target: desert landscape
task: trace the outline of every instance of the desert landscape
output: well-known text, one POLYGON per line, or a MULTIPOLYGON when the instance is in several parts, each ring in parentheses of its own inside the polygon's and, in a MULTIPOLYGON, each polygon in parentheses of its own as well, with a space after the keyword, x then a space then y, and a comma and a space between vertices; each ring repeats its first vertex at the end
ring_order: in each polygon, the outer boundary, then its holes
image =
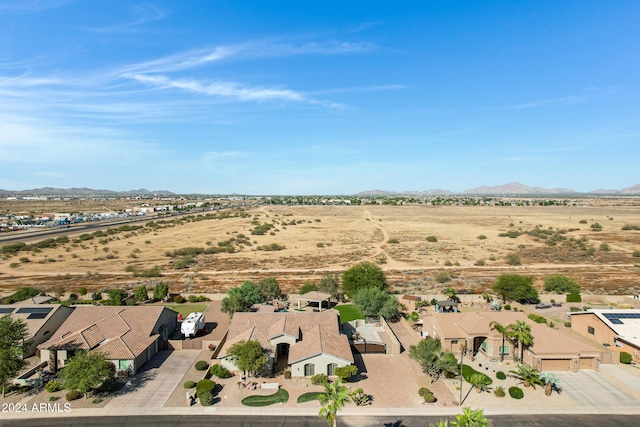
MULTIPOLYGON (((23 286, 32 286, 50 292, 62 288, 68 293, 85 286, 91 293, 112 288, 130 289, 164 280, 176 292, 222 293, 246 280, 275 277, 285 292, 295 292, 302 284, 318 280, 327 272, 339 272, 363 260, 375 261, 384 269, 393 290, 402 293, 430 293, 449 285, 464 293, 480 293, 489 288, 500 273, 509 272, 534 276, 539 289, 546 275, 561 273, 579 280, 586 294, 639 294, 637 279, 640 268, 640 220, 637 198, 594 198, 553 206, 456 206, 363 204, 358 206, 295 206, 265 205, 189 215, 79 232, 72 229, 53 243, 38 245, 46 237, 38 238, 25 234, 24 242, 33 245, 17 252, 3 250, 0 259, 0 291, 4 296, 23 286)), ((0 202, 0 211, 7 213, 23 212, 82 211, 89 209, 124 209, 133 202, 120 200, 104 202, 67 202, 62 206, 0 202)))

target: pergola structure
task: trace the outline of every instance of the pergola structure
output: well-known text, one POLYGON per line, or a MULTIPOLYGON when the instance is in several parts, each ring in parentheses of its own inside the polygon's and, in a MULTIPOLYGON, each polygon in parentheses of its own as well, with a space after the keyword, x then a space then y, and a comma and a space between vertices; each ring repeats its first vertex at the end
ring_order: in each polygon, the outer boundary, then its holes
POLYGON ((323 302, 331 300, 331 296, 332 295, 316 291, 311 291, 302 295, 297 298, 298 306, 298 310, 301 310, 301 301, 313 302, 317 302, 319 306, 319 311, 322 311, 323 302))

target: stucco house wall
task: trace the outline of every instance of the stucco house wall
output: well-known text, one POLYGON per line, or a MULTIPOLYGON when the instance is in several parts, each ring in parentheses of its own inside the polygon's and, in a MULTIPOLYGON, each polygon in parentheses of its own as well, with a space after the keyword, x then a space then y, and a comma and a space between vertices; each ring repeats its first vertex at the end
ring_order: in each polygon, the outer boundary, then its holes
POLYGON ((310 364, 314 364, 314 374, 322 374, 329 375, 328 371, 328 367, 330 364, 334 364, 338 367, 342 367, 352 364, 348 361, 325 354, 319 354, 319 355, 291 363, 291 372, 293 377, 305 377, 305 365, 310 364))

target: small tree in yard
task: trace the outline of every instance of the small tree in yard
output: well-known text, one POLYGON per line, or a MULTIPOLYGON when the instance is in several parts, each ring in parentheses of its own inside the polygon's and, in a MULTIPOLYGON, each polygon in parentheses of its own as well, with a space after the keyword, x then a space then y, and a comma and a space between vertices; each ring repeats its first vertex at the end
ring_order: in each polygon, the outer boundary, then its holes
POLYGON ((80 299, 86 295, 87 295, 88 292, 86 288, 84 287, 82 287, 78 289, 77 293, 80 297, 80 299))
POLYGON ((6 385, 8 380, 16 376, 20 370, 26 366, 26 362, 24 359, 25 354, 28 350, 30 344, 27 339, 29 334, 26 323, 21 319, 17 318, 14 320, 11 315, 5 315, 0 318, 0 381, 2 384, 2 396, 4 399, 6 385))
POLYGON ((496 280, 496 282, 493 287, 493 291, 503 299, 503 303, 507 302, 508 299, 522 303, 538 302, 538 292, 533 286, 533 277, 514 274, 501 274, 496 280))
POLYGON ((247 341, 242 340, 232 345, 228 351, 231 360, 237 368, 245 372, 253 373, 261 371, 264 367, 267 361, 267 358, 259 342, 251 340, 247 341))
POLYGON ((535 390, 535 385, 541 385, 542 381, 540 377, 540 373, 537 369, 533 368, 528 365, 524 364, 519 364, 516 370, 509 371, 514 374, 516 377, 522 381, 524 386, 527 387, 532 386, 535 390))
POLYGON ((346 365, 342 367, 337 367, 335 370, 335 374, 339 379, 341 381, 349 381, 353 376, 357 375, 358 371, 358 368, 354 365, 346 365))
POLYGON ((447 287, 441 292, 443 292, 443 296, 444 295, 450 300, 457 295, 457 293, 455 289, 451 287, 447 287))
POLYGON ((581 291, 581 287, 579 283, 573 279, 563 275, 552 275, 545 278, 544 283, 544 290, 548 292, 554 292, 560 294, 579 294, 581 291))
POLYGON ((330 294, 335 301, 338 302, 342 299, 342 291, 340 285, 340 278, 338 274, 334 273, 325 273, 318 285, 318 289, 322 292, 330 294))
POLYGON ((382 316, 388 319, 396 319, 399 314, 399 302, 396 297, 381 289, 373 287, 369 287, 361 289, 355 293, 352 298, 355 305, 362 314, 368 317, 373 317, 382 316))
POLYGON ((325 383, 324 387, 325 387, 324 393, 319 395, 319 401, 322 406, 319 413, 319 417, 325 419, 329 424, 333 424, 333 427, 337 427, 337 413, 342 410, 350 398, 348 389, 344 386, 340 380, 329 383, 325 383))
POLYGON ((275 278, 269 278, 261 279, 257 284, 257 289, 260 295, 264 301, 271 301, 279 297, 281 293, 278 282, 275 278))
POLYGON ((153 292, 153 296, 155 300, 163 300, 167 296, 169 292, 169 288, 167 284, 163 282, 159 282, 155 287, 153 292))
POLYGON ((344 293, 351 298, 356 293, 361 289, 371 287, 386 290, 387 286, 386 276, 380 267, 373 263, 364 261, 344 271, 342 275, 342 288, 344 293))
POLYGON ((105 354, 97 351, 90 352, 82 351, 77 351, 75 355, 66 361, 64 369, 61 372, 61 376, 65 389, 72 390, 79 390, 87 398, 90 391, 102 383, 115 377, 115 367, 112 363, 108 361, 105 354))
POLYGON ((442 350, 440 340, 432 338, 427 338, 414 345, 409 348, 409 356, 420 364, 424 372, 430 375, 430 381, 437 381, 441 375, 451 372, 456 372, 458 365, 455 357, 450 351, 442 350))
POLYGON ((146 301, 148 298, 147 290, 145 286, 144 285, 137 288, 134 295, 134 300, 137 302, 146 301))

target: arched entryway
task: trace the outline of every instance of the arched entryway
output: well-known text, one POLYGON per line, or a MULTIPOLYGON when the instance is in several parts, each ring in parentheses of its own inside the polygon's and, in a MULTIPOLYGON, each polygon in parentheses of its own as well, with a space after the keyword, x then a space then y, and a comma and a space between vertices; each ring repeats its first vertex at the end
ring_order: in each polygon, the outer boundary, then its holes
POLYGON ((288 365, 288 357, 290 348, 290 344, 286 343, 279 343, 276 347, 276 356, 277 372, 281 372, 287 369, 288 365))
POLYGON ((476 355, 481 348, 486 353, 487 351, 485 342, 487 337, 483 336, 479 336, 481 337, 474 337, 473 348, 473 355, 476 355))

